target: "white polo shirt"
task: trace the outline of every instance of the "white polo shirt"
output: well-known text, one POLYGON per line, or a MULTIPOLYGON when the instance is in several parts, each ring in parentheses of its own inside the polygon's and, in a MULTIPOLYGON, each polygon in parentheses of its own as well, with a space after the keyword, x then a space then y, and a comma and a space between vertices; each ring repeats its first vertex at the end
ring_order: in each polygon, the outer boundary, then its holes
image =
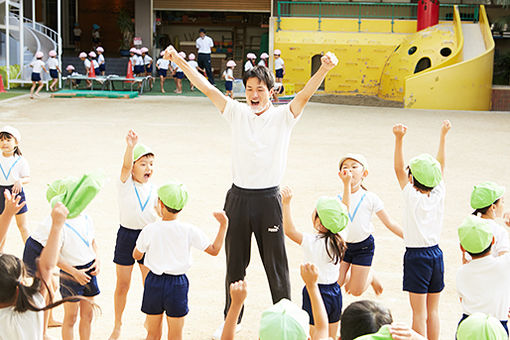
POLYGON ((18 180, 24 177, 30 176, 30 171, 27 160, 22 156, 14 155, 10 157, 5 157, 0 152, 0 186, 9 186, 14 184, 18 180))
POLYGON ((97 60, 95 59, 93 59, 92 62, 94 69, 98 68, 99 66, 99 64, 97 60))
POLYGON ((259 66, 266 66, 266 65, 265 61, 261 59, 258 63, 259 66))
POLYGON ((193 60, 190 60, 186 62, 192 67, 192 68, 196 70, 198 67, 198 65, 197 61, 193 60))
POLYGON ((174 71, 177 72, 183 72, 181 68, 174 62, 171 62, 171 66, 174 71))
POLYGON ((142 66, 144 65, 144 60, 142 56, 136 55, 135 54, 136 59, 135 60, 135 65, 142 66))
POLYGON ((422 193, 415 189, 410 182, 404 188, 402 192, 404 200, 404 214, 403 225, 404 243, 406 247, 416 248, 417 247, 428 247, 437 245, 439 241, 440 235, 442 229, 444 210, 445 188, 444 181, 441 181, 430 193, 429 195, 422 193))
POLYGON ((284 62, 282 58, 281 57, 279 58, 275 58, 274 62, 275 66, 275 70, 282 69, 284 66, 284 62))
POLYGON ((244 66, 244 71, 248 71, 255 67, 251 62, 249 59, 248 62, 247 60, 244 66))
POLYGON ((41 73, 45 64, 42 60, 38 59, 31 64, 33 67, 33 73, 41 73))
MULTIPOLYGON (((79 266, 84 265, 92 261, 97 257, 93 249, 92 244, 95 236, 93 224, 91 218, 86 214, 82 214, 72 219, 67 219, 62 230, 62 235, 60 239, 60 255, 62 259, 72 266, 79 266)), ((51 224, 51 219, 49 221, 51 224)))
POLYGON ((90 68, 91 64, 91 61, 89 59, 85 59, 84 61, 84 65, 86 69, 90 68))
POLYGON ((51 69, 56 70, 58 65, 59 65, 58 60, 58 59, 54 57, 50 57, 49 59, 48 57, 47 64, 48 67, 51 71, 51 69))
POLYGON ((151 183, 139 183, 133 180, 130 175, 124 184, 122 181, 118 180, 118 199, 120 218, 120 224, 124 227, 129 229, 140 230, 148 224, 156 221, 157 215, 155 208, 157 201, 157 188, 151 183))
POLYGON ((233 81, 235 79, 233 75, 233 70, 231 68, 227 68, 224 72, 225 80, 228 81, 233 81))
MULTIPOLYGON (((0 340, 43 340, 43 326, 44 312, 27 311, 22 313, 14 311, 14 306, 10 306, 8 307, 0 308, 0 340)), ((43 297, 40 293, 36 293, 33 297, 36 306, 41 308, 45 306, 45 302, 43 297)))
POLYGON ((98 55, 97 59, 100 65, 105 63, 105 59, 103 54, 98 54, 98 55))
POLYGON ((176 275, 185 274, 192 265, 191 246, 203 252, 211 243, 203 232, 193 225, 181 222, 177 220, 172 221, 160 221, 147 225, 141 232, 138 237, 136 244, 136 248, 141 252, 145 253, 144 265, 148 267, 154 274, 159 275, 165 274, 176 275))
POLYGON ((303 238, 301 246, 304 252, 304 261, 312 263, 316 265, 319 271, 318 284, 331 284, 337 282, 339 275, 340 261, 335 265, 327 254, 324 237, 322 238, 317 234, 303 233, 303 238))
POLYGON ((171 61, 161 58, 159 59, 158 59, 156 63, 157 67, 161 69, 168 70, 168 69, 170 62, 171 61))
MULTIPOLYGON (((506 232, 505 228, 492 219, 484 219, 491 227, 495 241, 491 248, 491 256, 498 257, 500 252, 510 252, 510 242, 507 231, 506 232)), ((467 253, 464 255, 469 262, 471 260, 471 256, 467 253)))
POLYGON ((470 262, 460 267, 457 273, 456 283, 458 293, 462 300, 461 303, 464 314, 470 315, 476 312, 481 312, 492 316, 500 320, 507 320, 510 303, 510 252, 498 257, 488 256, 478 259, 474 259, 470 262))
MULTIPOLYGON (((373 214, 378 212, 384 208, 384 205, 380 198, 374 193, 365 190, 361 188, 359 190, 351 194, 349 210, 349 223, 342 236, 346 242, 353 243, 361 242, 370 236, 374 231, 374 227, 371 221, 373 214)), ((339 195, 340 201, 342 197, 339 195)))
POLYGON ((52 224, 51 216, 48 216, 44 221, 40 223, 36 229, 30 234, 30 237, 41 244, 44 248, 46 246, 52 224))
POLYGON ((278 186, 282 179, 286 167, 288 148, 292 129, 301 116, 300 114, 296 119, 290 110, 290 104, 283 105, 276 107, 271 105, 267 111, 258 116, 251 111, 250 107, 246 104, 227 98, 227 102, 222 116, 230 123, 232 132, 232 168, 233 182, 236 186, 247 189, 260 189, 278 186))
POLYGON ((152 57, 148 56, 150 55, 145 55, 143 58, 144 64, 146 65, 150 64, 153 60, 152 57))
POLYGON ((198 49, 198 53, 202 53, 209 54, 211 53, 211 49, 214 45, 214 43, 212 39, 208 36, 204 36, 204 38, 201 37, 197 38, 196 43, 196 48, 198 49))

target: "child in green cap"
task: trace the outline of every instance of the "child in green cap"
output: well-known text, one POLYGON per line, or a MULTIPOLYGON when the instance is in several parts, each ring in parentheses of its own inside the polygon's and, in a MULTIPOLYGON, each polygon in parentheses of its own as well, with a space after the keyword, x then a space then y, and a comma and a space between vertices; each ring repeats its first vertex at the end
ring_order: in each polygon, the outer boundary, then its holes
POLYGON ((168 339, 182 339, 184 319, 188 312, 188 294, 189 284, 186 274, 191 265, 191 247, 197 248, 213 256, 218 254, 223 244, 228 222, 225 212, 214 212, 213 215, 220 225, 217 235, 212 244, 203 232, 195 226, 178 220, 178 215, 188 201, 188 192, 183 184, 176 182, 171 182, 158 188, 158 208, 162 217, 162 221, 148 224, 139 234, 133 254, 134 259, 139 260, 145 255, 145 264, 150 271, 146 277, 141 311, 147 314, 146 327, 148 332, 147 339, 161 339, 163 311, 166 313, 169 332, 168 339))
MULTIPOLYGON (((312 216, 312 224, 317 233, 311 234, 298 231, 293 222, 290 207, 292 192, 289 187, 281 188, 283 220, 283 226, 285 235, 302 247, 304 254, 304 260, 317 266, 319 273, 319 290, 328 315, 329 329, 329 336, 334 338, 337 334, 342 307, 342 299, 341 288, 337 281, 339 280, 340 263, 344 255, 346 247, 344 241, 339 233, 347 226, 349 219, 347 206, 350 196, 350 185, 351 175, 349 171, 345 171, 342 176, 345 185, 344 204, 336 197, 321 196, 318 200, 312 216)), ((313 335, 315 331, 315 325, 310 297, 307 287, 303 287, 302 293, 303 301, 302 308, 308 313, 310 320, 310 334, 313 335)))
POLYGON ((456 336, 457 340, 508 340, 508 335, 505 330, 497 319, 491 316, 481 313, 474 313, 459 324, 456 336))
POLYGON ((464 265, 458 270, 456 280, 457 290, 460 297, 463 311, 461 322, 470 315, 478 312, 497 317, 508 334, 507 322, 510 303, 510 273, 508 269, 510 265, 510 252, 497 257, 491 256, 491 250, 494 245, 494 235, 492 229, 487 220, 476 216, 471 215, 465 218, 458 230, 459 239, 462 252, 466 252, 471 256, 472 260, 464 265))
POLYGON ((431 340, 439 339, 440 322, 439 317, 439 302, 440 294, 444 287, 444 265, 442 252, 438 245, 443 222, 445 191, 443 176, 445 161, 445 144, 446 136, 451 127, 451 123, 445 119, 441 125, 439 146, 436 158, 428 154, 422 154, 411 159, 406 172, 403 154, 403 140, 408 128, 402 124, 396 124, 393 128, 395 139, 394 170, 403 193, 404 203, 404 215, 403 226, 406 251, 404 257, 404 271, 403 290, 409 292, 410 303, 413 313, 413 322, 412 327, 415 331, 431 340))
MULTIPOLYGON (((109 339, 114 340, 120 339, 123 312, 125 308, 127 296, 131 282, 131 275, 135 261, 132 255, 138 235, 147 224, 155 222, 157 218, 156 209, 157 197, 156 188, 150 181, 153 174, 154 153, 149 147, 138 142, 139 136, 131 129, 126 136, 126 147, 118 187, 118 197, 120 224, 117 235, 113 262, 116 264, 116 274, 117 278, 114 296, 115 324, 109 339)), ((141 258, 138 262, 142 277, 142 284, 144 284, 148 269, 141 258)))

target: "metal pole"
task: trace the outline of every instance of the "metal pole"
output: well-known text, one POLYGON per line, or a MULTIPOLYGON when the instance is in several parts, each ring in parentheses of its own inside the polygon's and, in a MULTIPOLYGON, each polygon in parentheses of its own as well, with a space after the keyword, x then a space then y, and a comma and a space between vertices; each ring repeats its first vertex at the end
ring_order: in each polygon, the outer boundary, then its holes
POLYGON ((9 0, 5 0, 5 14, 6 36, 6 74, 7 88, 9 91, 10 87, 9 83, 10 71, 10 60, 9 56, 10 52, 10 31, 9 10, 9 0))
MULTIPOLYGON (((61 7, 62 5, 61 0, 58 0, 57 3, 57 47, 58 63, 60 70, 62 70, 61 59, 62 49, 61 28, 61 7)), ((58 78, 59 78, 58 85, 60 89, 61 87, 61 74, 60 72, 58 78)))
POLYGON ((19 34, 20 38, 19 43, 19 60, 20 70, 23 70, 24 60, 24 12, 23 1, 20 1, 19 14, 19 34))
POLYGON ((36 8, 35 0, 32 0, 32 27, 35 31, 36 14, 36 11, 35 6, 36 8))

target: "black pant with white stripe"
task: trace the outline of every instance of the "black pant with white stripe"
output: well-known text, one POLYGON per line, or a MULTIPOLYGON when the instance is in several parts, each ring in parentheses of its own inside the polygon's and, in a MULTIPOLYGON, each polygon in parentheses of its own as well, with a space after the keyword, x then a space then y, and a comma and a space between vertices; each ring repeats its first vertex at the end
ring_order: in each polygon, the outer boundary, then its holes
POLYGON ((198 58, 197 60, 198 66, 206 71, 207 77, 210 83, 214 85, 215 83, 211 65, 211 54, 205 53, 198 53, 198 58))
MULTIPOLYGON (((226 262, 226 277, 225 281, 226 301, 224 313, 226 317, 231 301, 229 291, 230 283, 244 279, 250 261, 251 239, 252 232, 255 236, 270 288, 273 304, 284 298, 290 299, 290 283, 287 257, 285 247, 282 219, 282 212, 280 192, 278 187, 263 189, 243 189, 233 185, 227 194, 224 209, 229 219, 229 225, 225 240, 226 262)), ((238 321, 240 323, 242 316, 242 310, 238 321)))

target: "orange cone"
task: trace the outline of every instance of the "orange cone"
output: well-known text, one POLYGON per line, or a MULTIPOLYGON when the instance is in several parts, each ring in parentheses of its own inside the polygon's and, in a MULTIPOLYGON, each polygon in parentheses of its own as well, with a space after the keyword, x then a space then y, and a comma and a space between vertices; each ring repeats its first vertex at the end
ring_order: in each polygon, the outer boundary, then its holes
POLYGON ((3 79, 1 75, 0 76, 0 93, 2 93, 6 92, 4 88, 3 81, 3 79))
MULTIPOLYGON (((129 60, 127 68, 127 71, 126 78, 134 79, 133 71, 132 68, 132 64, 131 60, 129 60)), ((131 81, 125 81, 125 83, 131 83, 131 81)))
POLYGON ((92 63, 91 62, 91 67, 89 68, 89 72, 88 77, 96 77, 95 70, 92 63))

